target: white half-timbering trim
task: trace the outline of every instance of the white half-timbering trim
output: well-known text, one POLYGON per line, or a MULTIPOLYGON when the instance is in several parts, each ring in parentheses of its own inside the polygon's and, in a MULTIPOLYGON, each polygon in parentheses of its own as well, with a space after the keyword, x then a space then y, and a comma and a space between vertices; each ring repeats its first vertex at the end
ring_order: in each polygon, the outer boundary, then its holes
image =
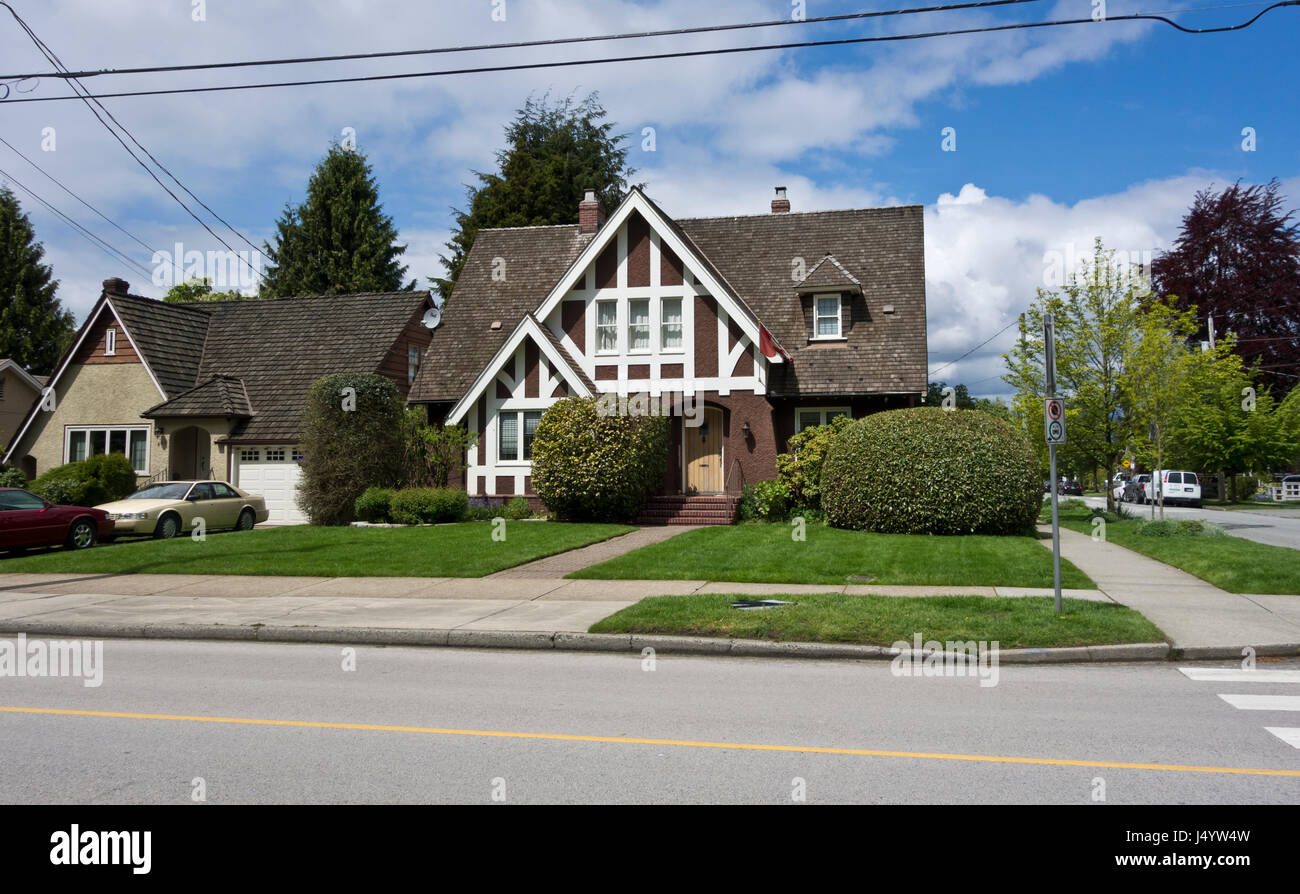
MULTIPOLYGON (((516 353, 526 337, 531 337, 539 347, 539 358, 545 356, 565 379, 572 391, 583 397, 593 396, 581 378, 548 338, 541 325, 533 315, 527 314, 520 322, 512 334, 484 368, 471 387, 452 408, 446 419, 447 424, 459 423, 478 398, 501 375, 507 362, 514 362, 516 353)), ((521 388, 525 376, 516 370, 516 374, 507 377, 521 388)))

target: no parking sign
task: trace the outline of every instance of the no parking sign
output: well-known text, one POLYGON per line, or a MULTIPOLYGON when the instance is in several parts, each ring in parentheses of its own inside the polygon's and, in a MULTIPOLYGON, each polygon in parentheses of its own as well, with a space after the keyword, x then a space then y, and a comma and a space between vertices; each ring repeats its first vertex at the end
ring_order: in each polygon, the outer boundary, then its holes
POLYGON ((1046 443, 1050 445, 1060 445, 1066 442, 1063 398, 1045 398, 1045 435, 1046 443))

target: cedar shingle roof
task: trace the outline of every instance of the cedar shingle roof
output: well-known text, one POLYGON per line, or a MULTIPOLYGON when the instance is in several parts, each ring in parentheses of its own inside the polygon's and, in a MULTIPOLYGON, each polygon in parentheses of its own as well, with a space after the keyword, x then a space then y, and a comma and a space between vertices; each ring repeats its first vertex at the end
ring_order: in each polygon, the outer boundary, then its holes
POLYGON ((921 205, 882 208, 679 220, 680 226, 726 277, 791 356, 791 362, 773 366, 769 387, 775 395, 846 394, 874 392, 924 392, 927 384, 923 222, 921 205), (809 300, 796 297, 791 272, 794 257, 810 265, 829 254, 861 281, 863 294, 850 297, 845 322, 845 343, 809 344, 811 326, 809 300), (893 305, 894 313, 883 314, 883 305, 893 305))
POLYGON ((253 415, 250 401, 241 379, 229 376, 213 376, 194 388, 182 393, 171 400, 157 405, 140 414, 145 418, 168 417, 249 417, 253 415))
POLYGON ((591 395, 597 394, 597 388, 584 371, 581 365, 575 360, 556 335, 530 312, 529 315, 542 331, 550 344, 556 349, 591 395))
MULTIPOLYGON (((669 224, 699 252, 708 268, 748 306, 791 356, 791 362, 774 366, 768 387, 776 395, 849 394, 879 392, 924 392, 927 382, 923 223, 920 205, 881 208, 678 220, 669 224), (810 300, 796 294, 804 288, 790 275, 797 256, 811 269, 805 281, 818 289, 857 291, 847 302, 844 342, 811 344, 810 300), (892 305, 894 313, 884 314, 883 306, 892 305), (818 263, 833 254, 833 264, 818 263)), ((580 234, 576 225, 480 230, 409 398, 414 401, 458 401, 525 314, 535 310, 593 236, 580 234), (507 262, 505 281, 492 279, 492 259, 500 257, 507 262), (502 323, 498 331, 488 329, 493 319, 502 323)))
POLYGON ((231 300, 178 305, 135 296, 109 296, 144 358, 159 379, 169 399, 145 412, 152 415, 249 416, 231 433, 231 440, 280 441, 290 443, 296 439, 309 385, 324 375, 342 372, 376 372, 406 325, 430 301, 427 291, 414 291, 334 296, 231 300))
POLYGON ((795 291, 804 294, 817 291, 860 291, 862 286, 859 280, 842 267, 833 256, 828 254, 818 262, 796 286, 795 291))
POLYGON ((197 305, 170 304, 136 296, 113 294, 108 299, 169 399, 195 386, 208 320, 208 314, 197 305))
POLYGON ((432 341, 408 397, 413 401, 456 401, 466 392, 525 315, 536 309, 593 237, 579 232, 577 224, 480 230, 444 312, 441 325, 432 332, 432 341), (497 258, 505 259, 504 279, 493 279, 493 262, 497 258), (500 321, 500 329, 492 330, 492 322, 500 321))

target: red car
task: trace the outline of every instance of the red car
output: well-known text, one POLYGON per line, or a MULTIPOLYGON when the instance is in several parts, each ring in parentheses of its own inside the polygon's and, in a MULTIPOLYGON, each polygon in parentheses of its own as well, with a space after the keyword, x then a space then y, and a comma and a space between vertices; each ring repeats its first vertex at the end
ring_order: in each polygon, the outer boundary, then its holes
POLYGON ((110 520, 106 511, 85 507, 55 505, 33 494, 19 488, 0 488, 0 550, 20 550, 25 548, 63 545, 70 549, 77 550, 89 548, 102 538, 112 538, 115 524, 110 520))

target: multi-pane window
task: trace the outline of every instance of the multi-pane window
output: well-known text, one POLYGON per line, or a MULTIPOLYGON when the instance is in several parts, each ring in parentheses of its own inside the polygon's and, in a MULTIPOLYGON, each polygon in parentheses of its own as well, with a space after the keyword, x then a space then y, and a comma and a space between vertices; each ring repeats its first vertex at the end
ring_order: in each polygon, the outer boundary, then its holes
POLYGON ((661 350, 681 350, 683 346, 682 332, 683 328, 682 313, 682 298, 664 298, 661 303, 661 350))
POLYGON ((413 383, 420 366, 421 353, 419 347, 412 345, 408 347, 408 385, 413 383))
POLYGON ((815 300, 815 330, 817 338, 840 338, 842 333, 841 320, 841 304, 839 296, 818 296, 815 300))
POLYGON ((597 312, 596 319, 596 345, 597 353, 617 353, 617 303, 613 301, 596 301, 597 312))
POLYGON ((240 450, 240 458, 241 462, 259 461, 260 457, 260 448, 244 448, 240 450))
POLYGON ((532 460, 532 448, 535 432, 543 414, 539 411, 530 411, 523 414, 524 420, 524 430, 523 455, 525 460, 532 460))
POLYGON ((628 336, 629 352, 648 352, 650 348, 650 312, 648 299, 634 299, 629 301, 628 336))
POLYGON ((266 461, 271 462, 283 462, 286 457, 286 450, 282 447, 266 448, 266 461))
POLYGON ((295 447, 292 452, 292 460, 297 463, 301 463, 305 458, 305 453, 301 448, 295 447))
POLYGON ((499 415, 498 424, 498 460, 503 461, 517 461, 519 456, 519 421, 517 413, 507 412, 499 415))
POLYGON ((838 416, 844 416, 849 417, 851 414, 849 408, 840 407, 832 408, 799 408, 796 413, 796 433, 810 427, 829 424, 831 420, 838 416))
POLYGON ((88 427, 84 428, 71 428, 67 430, 65 450, 65 462, 80 462, 90 457, 109 453, 117 453, 127 456, 137 474, 147 474, 149 428, 113 427, 88 427))

